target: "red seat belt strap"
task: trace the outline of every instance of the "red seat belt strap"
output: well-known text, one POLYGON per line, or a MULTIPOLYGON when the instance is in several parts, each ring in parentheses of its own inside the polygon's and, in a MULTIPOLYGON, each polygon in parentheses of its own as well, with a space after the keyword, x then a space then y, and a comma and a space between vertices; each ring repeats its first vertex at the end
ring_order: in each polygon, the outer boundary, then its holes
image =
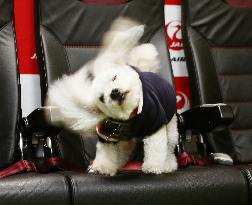
POLYGON ((39 171, 43 173, 47 173, 53 170, 54 169, 66 171, 73 171, 82 173, 86 173, 86 169, 78 165, 72 163, 61 158, 57 157, 52 157, 47 159, 46 159, 45 163, 40 167, 39 166, 39 171))
POLYGON ((10 176, 18 173, 29 172, 37 172, 37 170, 35 164, 33 162, 26 160, 23 160, 19 161, 13 164, 7 168, 1 171, 0 172, 0 178, 2 178, 10 176))
POLYGON ((37 167, 36 166, 33 162, 26 160, 22 160, 15 163, 11 165, 5 169, 1 171, 0 172, 0 179, 5 177, 12 176, 12 175, 27 172, 34 172, 47 173, 51 171, 56 170, 73 171, 82 173, 86 173, 86 169, 85 169, 82 167, 75 164, 69 162, 65 160, 58 157, 53 157, 46 159, 46 160, 41 166, 37 167))
POLYGON ((178 167, 182 168, 187 166, 190 165, 206 166, 207 165, 210 163, 209 159, 207 157, 203 158, 197 158, 187 152, 183 151, 185 152, 180 153, 177 158, 178 162, 178 167))

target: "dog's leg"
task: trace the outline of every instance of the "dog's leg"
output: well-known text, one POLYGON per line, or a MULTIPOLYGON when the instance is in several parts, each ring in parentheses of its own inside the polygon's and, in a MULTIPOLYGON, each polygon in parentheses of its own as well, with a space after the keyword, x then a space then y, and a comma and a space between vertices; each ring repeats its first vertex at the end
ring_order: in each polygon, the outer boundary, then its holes
POLYGON ((100 174, 108 175, 112 176, 116 174, 120 166, 120 164, 118 158, 118 145, 113 143, 104 143, 98 142, 97 145, 96 156, 92 166, 93 171, 100 174))
POLYGON ((118 170, 122 167, 128 162, 129 158, 135 147, 135 142, 136 141, 133 140, 126 142, 118 142, 117 144, 111 143, 104 143, 98 142, 97 145, 96 157, 92 166, 92 170, 100 174, 108 175, 112 176, 116 174, 118 170))
POLYGON ((167 146, 167 142, 168 142, 166 134, 166 126, 162 126, 157 132, 152 135, 147 137, 143 140, 144 142, 144 162, 142 168, 143 173, 147 173, 160 174, 164 172, 164 166, 166 158, 167 146))
POLYGON ((178 135, 177 120, 177 116, 175 115, 172 119, 167 125, 166 127, 167 129, 168 142, 167 146, 167 150, 166 155, 167 153, 165 164, 165 171, 166 173, 171 172, 177 170, 177 159, 174 152, 175 150, 175 148, 178 143, 178 139, 179 133, 178 135))
POLYGON ((177 143, 177 132, 175 128, 177 129, 176 122, 177 124, 176 117, 174 117, 169 123, 169 124, 162 127, 155 133, 151 136, 146 137, 144 140, 144 162, 142 167, 142 171, 145 173, 151 173, 155 174, 168 173, 174 171, 177 167, 177 163, 176 158, 174 152, 175 147, 177 143), (166 135, 168 134, 169 136, 166 135))
POLYGON ((120 168, 124 166, 129 160, 134 149, 135 149, 136 141, 133 139, 129 141, 122 141, 118 143, 118 161, 120 168))

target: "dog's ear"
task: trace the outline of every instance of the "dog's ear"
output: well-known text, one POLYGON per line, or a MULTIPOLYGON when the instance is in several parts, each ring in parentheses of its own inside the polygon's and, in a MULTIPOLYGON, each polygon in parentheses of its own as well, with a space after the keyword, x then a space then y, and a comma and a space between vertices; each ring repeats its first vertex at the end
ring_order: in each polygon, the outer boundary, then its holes
POLYGON ((131 51, 131 49, 135 47, 138 43, 140 38, 143 36, 144 32, 144 25, 140 25, 136 23, 136 22, 126 18, 118 18, 112 25, 110 29, 104 36, 102 43, 102 54, 114 55, 116 59, 121 58, 131 51))

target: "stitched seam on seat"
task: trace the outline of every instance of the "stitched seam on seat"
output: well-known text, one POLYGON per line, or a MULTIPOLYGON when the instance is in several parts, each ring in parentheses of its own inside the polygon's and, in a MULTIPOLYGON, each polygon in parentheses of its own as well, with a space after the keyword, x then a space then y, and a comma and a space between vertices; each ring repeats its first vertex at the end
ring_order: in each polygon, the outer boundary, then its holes
POLYGON ((243 77, 250 76, 248 77, 252 76, 252 73, 219 73, 218 76, 221 77, 239 77, 239 76, 243 77))
POLYGON ((241 131, 247 131, 251 130, 252 132, 252 128, 229 128, 233 131, 235 132, 238 131, 236 132, 241 131))
POLYGON ((74 181, 73 181, 71 176, 67 175, 65 175, 65 180, 68 187, 69 194, 70 198, 70 204, 73 205, 75 204, 74 200, 75 190, 74 181))
POLYGON ((82 3, 86 5, 99 6, 114 6, 127 5, 127 4, 132 2, 136 0, 126 0, 125 2, 121 3, 113 3, 105 4, 99 3, 101 4, 97 3, 98 4, 94 3, 87 3, 82 1, 82 3))
POLYGON ((69 74, 71 70, 70 68, 71 68, 67 53, 66 49, 65 49, 64 45, 51 29, 46 26, 41 24, 41 28, 42 27, 52 35, 57 42, 61 45, 62 45, 62 46, 64 49, 64 54, 67 62, 68 72, 69 74))
POLYGON ((6 27, 13 22, 12 21, 11 19, 10 21, 9 21, 6 23, 1 27, 0 28, 0 32, 6 27))
POLYGON ((248 191, 248 195, 247 200, 248 198, 248 204, 250 204, 250 197, 252 193, 250 192, 252 192, 251 188, 252 182, 252 177, 250 171, 245 168, 237 168, 241 170, 242 175, 244 178, 246 182, 248 191))
POLYGON ((217 70, 218 69, 217 65, 216 60, 213 53, 211 45, 210 47, 209 45, 210 49, 211 59, 215 67, 214 71, 215 70, 216 77, 217 79, 218 89, 221 96, 221 101, 223 102, 224 101, 222 89, 221 88, 220 83, 218 77, 219 79, 219 74, 217 70))
POLYGON ((81 155, 83 159, 82 160, 87 163, 87 167, 89 164, 89 160, 88 162, 87 156, 88 154, 86 152, 85 145, 81 135, 80 133, 78 136, 81 143, 81 155))
POLYGON ((225 103, 230 104, 250 104, 251 103, 252 105, 252 100, 246 100, 242 101, 225 101, 225 103))
POLYGON ((14 161, 17 156, 19 139, 20 129, 19 121, 22 120, 19 118, 22 118, 21 113, 22 115, 21 104, 21 91, 20 74, 18 60, 18 50, 16 36, 15 24, 14 7, 14 0, 11 3, 11 16, 12 20, 5 25, 7 26, 10 22, 13 34, 16 59, 16 65, 17 77, 17 81, 18 91, 17 89, 18 95, 18 105, 17 110, 18 112, 16 120, 15 133, 16 133, 15 140, 14 150, 12 154, 12 162, 14 161))
POLYGON ((40 37, 40 47, 42 59, 42 64, 43 66, 41 67, 42 71, 42 73, 40 73, 40 77, 44 79, 41 81, 45 83, 45 90, 49 89, 48 88, 47 76, 46 67, 45 60, 44 47, 42 37, 40 37))
POLYGON ((211 48, 218 49, 228 49, 226 50, 230 49, 234 49, 232 50, 239 49, 252 49, 252 46, 220 46, 216 45, 211 48))
POLYGON ((70 48, 100 48, 103 46, 101 45, 81 45, 83 44, 77 45, 72 45, 66 44, 62 46, 65 46, 63 47, 70 48))
POLYGON ((55 143, 55 148, 57 152, 58 156, 60 156, 60 158, 64 158, 63 154, 60 148, 60 144, 61 144, 59 141, 60 136, 61 132, 56 136, 55 137, 54 141, 55 143))
POLYGON ((200 93, 199 83, 199 79, 198 74, 196 71, 196 64, 192 49, 191 39, 189 38, 188 31, 189 33, 188 28, 186 33, 188 41, 189 43, 188 42, 189 47, 188 45, 191 54, 192 60, 194 67, 194 72, 196 84, 198 95, 200 103, 201 105, 202 103, 202 97, 200 93))
POLYGON ((41 96, 42 102, 43 104, 44 100, 43 98, 46 94, 48 87, 47 76, 46 69, 44 52, 44 48, 42 40, 40 24, 41 18, 41 12, 40 3, 35 1, 34 2, 34 6, 38 8, 34 8, 38 13, 38 17, 35 13, 34 16, 34 21, 38 21, 37 24, 39 21, 39 24, 33 28, 38 32, 38 35, 35 34, 35 38, 39 38, 35 40, 39 43, 35 43, 37 44, 35 45, 39 44, 38 48, 36 48, 37 56, 38 54, 38 59, 40 75, 40 81, 41 81, 40 85, 41 91, 41 96), (44 82, 45 86, 43 89, 42 85, 44 82), (39 8, 38 9, 38 10, 35 9, 39 8), (43 62, 40 62, 41 61, 43 62))

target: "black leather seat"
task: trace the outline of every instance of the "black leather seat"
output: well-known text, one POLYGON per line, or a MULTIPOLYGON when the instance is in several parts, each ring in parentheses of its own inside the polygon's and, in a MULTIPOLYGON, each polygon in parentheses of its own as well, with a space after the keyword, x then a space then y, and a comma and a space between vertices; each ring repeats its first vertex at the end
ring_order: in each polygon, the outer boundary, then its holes
MULTIPOLYGON (((21 174, 0 180, 0 204, 112 204, 185 204, 250 204, 250 188, 251 184, 250 171, 247 167, 241 168, 212 165, 205 167, 190 167, 181 169, 174 173, 157 176, 145 175, 138 173, 128 173, 110 177, 64 171, 50 174, 21 174)), ((45 98, 48 85, 65 73, 73 72, 90 59, 95 56, 99 48, 101 36, 108 28, 113 19, 120 15, 130 16, 147 25, 147 30, 141 42, 149 41, 155 44, 160 53, 162 64, 162 70, 161 75, 167 76, 168 81, 172 82, 172 75, 166 43, 164 27, 163 0, 132 0, 125 4, 106 7, 107 6, 86 5, 79 1, 67 0, 37 0, 37 42, 38 52, 40 64, 43 96, 45 98)), ((64 130, 56 138, 56 155, 86 167, 88 161, 94 157, 96 138, 92 136, 84 138, 75 136, 64 130)), ((0 88, 4 90, 4 99, 13 94, 9 102, 0 101, 5 108, 11 102, 11 109, 15 108, 16 113, 20 113, 18 89, 17 70, 15 66, 10 69, 14 74, 4 72, 0 76, 5 78, 10 79, 11 89, 5 87, 4 81, 0 81, 0 88)), ((9 133, 10 129, 0 125, 1 131, 9 132, 0 136, 1 143, 10 143, 9 147, 1 146, 0 153, 0 159, 7 151, 12 153, 18 150, 11 144, 17 144, 17 129, 9 133)), ((18 125, 17 116, 6 115, 7 117, 16 127, 18 125)), ((0 73, 8 65, 0 56, 0 73)), ((6 44, 2 42, 1 34, 3 28, 0 32, 0 49, 6 50, 6 44)), ((11 5, 12 1, 8 0, 1 0, 2 5, 11 5)), ((16 58, 13 52, 12 62, 16 62, 16 58)), ((3 162, 7 159, 9 155, 4 155, 3 162)), ((12 159, 1 168, 13 162, 12 159)), ((12 51, 15 52, 14 44, 12 51)))
POLYGON ((204 138, 208 141, 209 152, 222 152, 227 153, 233 157, 235 164, 244 163, 252 163, 252 154, 251 150, 252 144, 252 93, 250 89, 252 86, 252 59, 252 29, 251 25, 252 15, 252 8, 239 8, 233 7, 221 0, 201 0, 200 2, 196 0, 185 0, 183 7, 183 15, 184 25, 183 36, 185 40, 185 51, 190 75, 192 91, 192 102, 194 106, 209 103, 219 103, 223 102, 232 106, 235 118, 229 129, 214 132, 204 138))
POLYGON ((100 204, 123 205, 133 205, 144 204, 148 205, 159 204, 167 204, 178 205, 186 203, 187 204, 197 205, 224 204, 249 204, 248 201, 249 196, 246 177, 237 169, 228 167, 218 166, 211 166, 207 167, 189 167, 170 174, 166 174, 157 176, 153 176, 134 173, 128 174, 122 174, 112 177, 89 175, 84 175, 76 173, 65 173, 71 180, 74 191, 72 196, 73 198, 74 204, 85 204, 96 205, 100 204))
POLYGON ((11 1, 5 0, 1 0, 0 3, 1 12, 0 13, 0 78, 0 86, 1 90, 0 95, 1 100, 0 105, 0 142, 1 146, 0 153, 0 170, 10 164, 14 161, 16 153, 18 133, 18 121, 20 113, 20 102, 18 98, 19 95, 18 74, 17 62, 16 57, 15 36, 13 24, 13 14, 11 1))
MULTIPOLYGON (((208 152, 220 152, 229 154, 233 159, 235 164, 239 165, 243 173, 249 180, 251 178, 251 166, 252 154, 251 156, 252 135, 251 131, 252 123, 252 109, 251 104, 252 94, 249 90, 252 85, 251 76, 252 67, 251 60, 252 54, 251 50, 252 40, 252 30, 250 24, 252 17, 252 8, 245 8, 233 7, 226 2, 221 0, 204 0, 200 1, 192 0, 185 0, 183 3, 182 15, 183 19, 183 34, 184 44, 192 91, 192 100, 193 106, 210 103, 224 103, 228 104, 233 108, 234 116, 234 122, 227 128, 220 131, 215 131, 205 135, 204 138, 208 148, 208 152)), ((251 180, 248 181, 249 187, 249 193, 251 192, 251 180)), ((249 194, 249 201, 251 200, 251 194, 249 194)))
MULTIPOLYGON (((19 73, 18 71, 15 33, 13 17, 13 0, 0 0, 0 100, 0 171, 15 162, 20 157, 18 148, 19 136, 19 122, 21 118, 19 73)), ((14 176, 8 178, 0 179, 0 205, 8 204, 12 205, 17 204, 70 204, 70 199, 69 188, 67 180, 65 177, 59 174, 50 174, 46 175, 40 174, 22 174, 14 176)))
MULTIPOLYGON (((141 42, 152 42, 158 49, 162 58, 162 70, 161 75, 167 76, 167 78, 172 84, 172 76, 171 67, 169 61, 165 37, 163 9, 163 1, 159 0, 148 0, 142 1, 138 0, 130 1, 124 4, 109 7, 105 6, 89 5, 74 1, 60 0, 48 1, 50 0, 38 1, 40 14, 38 20, 40 27, 37 27, 39 36, 38 37, 39 53, 42 72, 42 80, 44 89, 43 93, 45 97, 48 85, 65 73, 69 73, 73 72, 93 57, 98 52, 101 38, 104 32, 108 29, 110 24, 117 16, 122 15, 131 17, 147 25, 145 34, 141 42)), ((71 180, 72 184, 73 193, 72 197, 75 204, 99 204, 103 203, 110 204, 137 204, 141 203, 152 204, 164 204, 168 203, 175 204, 180 204, 186 201, 191 204, 227 204, 234 203, 247 204, 248 197, 247 190, 247 179, 238 168, 231 167, 212 167, 188 168, 169 175, 155 176, 147 176, 140 174, 122 174, 114 177, 110 177, 87 175, 69 172, 62 173, 71 180), (219 193, 227 197, 218 198, 219 193), (233 187, 229 190, 225 187, 233 187)), ((85 160, 89 160, 94 158, 96 138, 93 136, 85 138, 75 137, 74 142, 68 131, 58 135, 56 139, 59 148, 58 152, 59 156, 72 160, 80 159, 79 164, 83 164, 85 160), (75 147, 74 150, 68 148, 75 147)))
POLYGON ((64 205, 68 205, 72 204, 71 201, 71 192, 68 179, 62 175, 53 173, 49 174, 25 173, 27 174, 21 174, 1 179, 0 180, 0 198, 1 196, 0 204, 3 205, 9 204, 10 205, 27 205, 31 204, 45 205, 45 204, 49 205, 53 204, 64 205))

